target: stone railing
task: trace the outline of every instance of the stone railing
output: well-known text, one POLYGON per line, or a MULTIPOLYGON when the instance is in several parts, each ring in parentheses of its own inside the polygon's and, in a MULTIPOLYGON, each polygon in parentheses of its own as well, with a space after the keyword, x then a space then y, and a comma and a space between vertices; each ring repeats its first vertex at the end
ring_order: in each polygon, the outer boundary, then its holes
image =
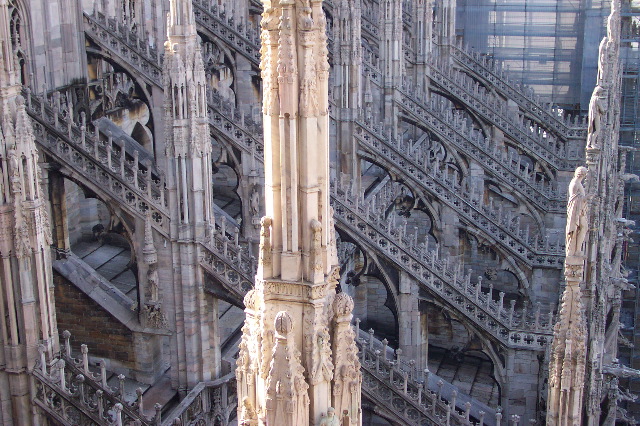
MULTIPOLYGON (((529 120, 516 111, 512 112, 507 108, 507 103, 482 87, 470 77, 463 73, 454 69, 447 63, 441 64, 441 61, 431 63, 430 79, 432 83, 448 92, 489 123, 496 126, 508 137, 536 157, 540 157, 555 168, 563 170, 574 167, 576 162, 580 160, 581 151, 569 152, 566 142, 560 139, 555 135, 529 120)), ((412 93, 411 87, 405 87, 403 91, 405 95, 412 93)), ((421 103, 419 98, 411 97, 416 102, 421 103)))
POLYGON ((346 188, 336 188, 341 185, 333 183, 332 203, 335 213, 336 225, 343 231, 357 238, 358 243, 367 249, 379 254, 412 277, 431 293, 440 298, 455 311, 483 330, 505 346, 539 350, 543 350, 551 339, 553 334, 554 306, 544 313, 540 304, 531 310, 527 305, 522 309, 515 309, 515 300, 507 307, 504 302, 505 293, 500 292, 497 300, 493 298, 493 287, 490 281, 486 294, 482 289, 481 277, 475 282, 471 282, 471 271, 462 272, 460 264, 455 269, 449 257, 440 254, 437 246, 431 249, 426 243, 418 243, 416 233, 407 232, 404 225, 399 225, 378 215, 370 203, 366 202, 346 188))
POLYGON ((543 102, 540 98, 534 95, 532 90, 510 80, 501 63, 464 47, 461 40, 457 44, 451 45, 449 51, 456 62, 468 69, 495 88, 499 92, 516 102, 526 113, 544 125, 564 139, 586 139, 586 118, 581 118, 579 122, 563 117, 559 111, 551 104, 543 102))
POLYGON ((260 36, 250 27, 244 26, 242 22, 235 23, 233 18, 227 18, 224 12, 219 8, 218 3, 210 0, 193 0, 195 19, 200 31, 208 35, 213 40, 219 39, 227 44, 237 52, 243 55, 255 66, 259 66, 260 58, 260 36))
POLYGON ((374 23, 374 18, 371 14, 367 14, 364 10, 361 16, 361 32, 366 36, 368 40, 371 40, 379 42, 380 39, 377 19, 374 23))
POLYGON ((146 39, 140 39, 136 33, 130 31, 126 25, 118 22, 116 18, 108 18, 101 13, 90 15, 84 13, 85 33, 100 47, 115 54, 150 82, 162 87, 162 53, 155 47, 150 45, 146 39))
POLYGON ((129 213, 142 218, 150 214, 154 228, 167 236, 169 224, 169 216, 164 175, 156 171, 154 163, 148 158, 140 162, 141 151, 126 152, 125 144, 111 139, 102 140, 96 132, 90 132, 85 125, 77 126, 70 117, 63 117, 59 112, 59 108, 47 100, 33 94, 28 87, 23 92, 28 112, 33 121, 35 138, 40 147, 57 162, 80 174, 95 192, 108 199, 115 199, 129 213))
POLYGON ((459 180, 455 173, 447 173, 425 161, 421 162, 411 154, 403 150, 404 145, 389 141, 388 132, 384 135, 382 127, 374 127, 358 120, 355 135, 363 149, 371 152, 379 163, 397 172, 428 193, 434 194, 440 202, 444 203, 458 213, 463 220, 473 225, 506 250, 528 265, 561 268, 564 256, 563 240, 552 242, 546 236, 538 234, 522 224, 510 211, 504 212, 499 208, 485 205, 481 194, 474 193, 472 185, 467 185, 459 180))
MULTIPOLYGON (((158 87, 162 88, 162 76, 161 61, 154 62, 152 58, 143 54, 149 51, 150 47, 146 50, 136 51, 137 44, 131 45, 123 32, 108 31, 105 26, 108 22, 111 27, 125 28, 116 24, 115 18, 106 18, 102 15, 85 15, 85 32, 93 38, 97 38, 102 48, 108 51, 113 55, 123 60, 142 74, 145 78, 158 87), (146 63, 146 66, 137 66, 142 63, 146 63)), ((218 131, 221 136, 225 137, 235 144, 244 146, 247 151, 255 150, 262 151, 262 142, 255 141, 262 138, 262 126, 260 122, 255 122, 250 118, 245 116, 244 112, 238 109, 230 102, 226 100, 213 89, 209 89, 207 93, 209 122, 212 127, 218 131)))
POLYGON ((118 388, 113 388, 107 384, 108 375, 105 361, 99 361, 100 373, 95 373, 90 369, 87 345, 81 345, 81 356, 78 360, 72 356, 69 331, 62 333, 64 341, 63 349, 60 354, 52 359, 46 360, 45 347, 39 346, 40 358, 32 373, 34 388, 33 402, 49 416, 61 424, 91 424, 121 426, 126 425, 162 425, 160 403, 154 406, 155 415, 147 416, 145 412, 142 390, 138 387, 136 400, 132 402, 125 401, 125 376, 118 375, 118 388))
MULTIPOLYGON (((461 101, 466 102, 472 111, 481 116, 487 118, 499 127, 506 130, 505 134, 510 137, 517 146, 538 160, 555 169, 567 170, 572 168, 575 162, 568 161, 567 156, 576 159, 580 156, 580 151, 568 152, 565 148, 565 144, 558 144, 554 137, 536 125, 525 121, 524 117, 510 118, 510 113, 496 105, 501 114, 496 114, 492 111, 493 105, 487 105, 473 98, 470 93, 457 93, 461 101)), ((414 115, 419 121, 429 120, 431 101, 427 99, 424 90, 411 87, 405 82, 403 86, 397 88, 402 96, 397 100, 401 108, 414 115)), ((363 73, 368 76, 371 83, 382 89, 382 72, 379 68, 379 58, 375 53, 365 49, 363 53, 363 73)), ((439 75, 444 80, 445 73, 437 71, 432 65, 436 79, 439 75)), ((478 136, 468 138, 473 145, 478 136)), ((449 83, 447 89, 454 85, 449 83)), ((455 75, 463 75, 461 72, 455 75)))
POLYGON ((125 397, 125 375, 117 375, 118 387, 111 387, 107 381, 109 376, 104 360, 98 360, 99 372, 93 371, 90 365, 88 345, 81 345, 80 358, 75 358, 72 353, 70 341, 71 335, 67 330, 61 333, 64 341, 62 351, 52 359, 47 360, 45 346, 39 346, 40 358, 32 373, 34 389, 33 402, 51 418, 61 424, 92 424, 116 426, 138 425, 159 426, 205 424, 213 424, 228 425, 230 415, 236 408, 235 374, 231 373, 223 378, 209 382, 201 382, 167 415, 162 414, 162 406, 156 403, 152 409, 146 409, 142 388, 137 388, 135 401, 128 401, 125 397))
POLYGON ((253 286, 254 278, 257 268, 257 261, 251 253, 251 249, 247 243, 240 241, 240 228, 228 222, 224 216, 215 216, 214 223, 210 224, 211 230, 209 240, 201 243, 200 264, 205 270, 219 281, 231 294, 232 298, 240 305, 245 295, 253 286))
POLYGON ((240 147, 247 152, 262 156, 262 123, 253 121, 251 118, 245 116, 244 112, 238 109, 219 95, 214 89, 208 89, 207 94, 209 123, 213 128, 217 130, 218 134, 225 137, 233 144, 240 147))
MULTIPOLYGON (((529 164, 521 164, 521 156, 510 155, 501 147, 489 138, 485 138, 480 131, 474 130, 473 123, 452 112, 446 99, 434 97, 429 100, 419 100, 405 91, 401 101, 404 110, 415 117, 446 144, 454 146, 462 153, 477 161, 487 172, 516 191, 533 204, 544 211, 564 211, 565 203, 560 198, 557 190, 551 181, 540 181, 536 179, 534 170, 529 168, 529 164)), ((541 151, 541 155, 537 156, 544 164, 548 164, 545 151, 541 151)), ((563 165, 568 162, 562 160, 563 165)))
POLYGON ((200 382, 191 390, 178 406, 173 409, 162 422, 162 426, 169 426, 178 425, 182 426, 195 425, 215 425, 226 426, 230 424, 230 419, 233 413, 237 408, 237 396, 235 372, 232 372, 221 378, 210 382, 200 382))
MULTIPOLYGON (((552 183, 537 181, 532 170, 528 170, 527 165, 521 165, 519 159, 508 157, 504 150, 473 128, 473 123, 462 120, 446 108, 445 100, 436 98, 428 98, 423 94, 416 93, 411 96, 409 90, 400 90, 401 97, 399 101, 400 107, 406 112, 422 123, 445 143, 455 147, 465 154, 479 162, 489 172, 493 172, 494 177, 511 187, 535 205, 546 211, 559 211, 563 209, 564 204, 552 183)), ((536 145, 524 150, 536 157, 546 165, 555 159, 549 152, 544 150, 541 145, 536 145)), ((371 80, 378 86, 380 77, 374 66, 367 63, 363 66, 364 72, 370 75, 371 80)), ((568 167, 568 163, 564 158, 557 162, 563 166, 568 167)), ((524 148, 528 148, 520 144, 518 146, 524 148)), ((365 115, 360 113, 361 118, 365 115)))
POLYGON ((500 407, 493 409, 461 392, 458 388, 425 369, 417 368, 415 361, 401 358, 402 350, 393 350, 385 339, 381 341, 375 338, 372 328, 367 333, 359 328, 360 319, 355 319, 355 328, 363 374, 363 391, 373 396, 377 404, 394 403, 388 409, 399 417, 402 422, 409 424, 424 424, 430 422, 435 425, 465 425, 492 426, 501 424, 502 416, 500 407), (392 395, 388 394, 387 389, 392 390, 392 395))

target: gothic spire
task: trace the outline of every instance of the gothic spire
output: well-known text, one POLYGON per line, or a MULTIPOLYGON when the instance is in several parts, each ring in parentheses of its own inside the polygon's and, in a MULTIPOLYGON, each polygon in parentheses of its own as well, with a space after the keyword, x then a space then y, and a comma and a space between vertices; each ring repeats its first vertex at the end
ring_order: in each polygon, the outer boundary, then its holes
POLYGON ((323 417, 332 415, 331 404, 343 410, 337 413, 352 425, 361 425, 360 392, 362 378, 357 357, 352 356, 356 347, 350 327, 352 300, 347 294, 335 295, 339 275, 329 197, 328 73, 326 23, 321 0, 279 1, 263 0, 261 67, 264 85, 263 100, 266 216, 261 220, 260 255, 255 287, 245 298, 246 317, 236 375, 238 380, 239 419, 246 424, 318 425, 323 417))

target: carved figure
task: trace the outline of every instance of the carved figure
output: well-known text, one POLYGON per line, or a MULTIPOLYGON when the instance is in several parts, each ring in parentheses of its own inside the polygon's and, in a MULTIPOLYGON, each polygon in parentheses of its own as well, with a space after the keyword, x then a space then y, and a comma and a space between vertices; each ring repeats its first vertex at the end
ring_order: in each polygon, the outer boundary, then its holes
POLYGON ((312 264, 313 272, 322 273, 322 257, 321 248, 322 226, 320 222, 314 219, 311 224, 312 234, 311 258, 312 264))
POLYGON ((587 167, 578 167, 575 172, 574 177, 570 183, 569 188, 569 198, 567 208, 566 243, 566 256, 582 256, 582 247, 587 231, 587 219, 586 215, 587 207, 587 196, 582 182, 588 173, 587 167))
POLYGON ((259 264, 263 266, 271 266, 271 245, 270 234, 271 218, 265 216, 261 219, 260 248, 259 257, 259 264))
POLYGON ((327 412, 326 416, 323 416, 319 424, 319 426, 339 426, 339 421, 336 415, 335 414, 335 409, 332 407, 327 408, 327 412))
POLYGON ((243 400, 242 412, 241 416, 240 425, 245 426, 254 426, 258 424, 257 415, 249 398, 245 397, 243 400))
POLYGON ((601 125, 602 117, 605 113, 603 102, 605 93, 605 89, 601 86, 597 85, 594 90, 589 105, 589 120, 587 142, 587 148, 599 148, 602 142, 598 140, 601 132, 601 125))
POLYGON ((150 294, 150 302, 158 302, 159 300, 158 274, 157 269, 157 265, 154 264, 149 267, 147 274, 148 286, 150 294))
POLYGON ((254 185, 250 196, 250 209, 252 216, 257 216, 259 213, 259 195, 257 187, 257 185, 254 185))
POLYGON ((607 70, 609 65, 610 53, 610 42, 608 37, 604 37, 601 42, 599 46, 598 67, 598 71, 597 80, 599 84, 604 83, 606 80, 607 70))

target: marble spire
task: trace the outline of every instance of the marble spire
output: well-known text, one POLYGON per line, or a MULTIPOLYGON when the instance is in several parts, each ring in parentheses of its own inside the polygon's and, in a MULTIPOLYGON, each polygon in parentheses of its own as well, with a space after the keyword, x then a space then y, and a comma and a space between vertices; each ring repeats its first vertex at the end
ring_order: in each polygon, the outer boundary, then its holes
POLYGON ((261 63, 263 90, 263 104, 266 214, 261 223, 259 266, 254 289, 245 296, 246 318, 236 373, 238 381, 239 424, 299 425, 319 424, 332 406, 341 419, 355 425, 361 424, 360 394, 362 380, 353 331, 349 324, 352 317, 353 302, 347 294, 336 294, 339 272, 335 250, 334 230, 329 201, 328 63, 327 58, 326 23, 321 1, 263 0, 261 63))

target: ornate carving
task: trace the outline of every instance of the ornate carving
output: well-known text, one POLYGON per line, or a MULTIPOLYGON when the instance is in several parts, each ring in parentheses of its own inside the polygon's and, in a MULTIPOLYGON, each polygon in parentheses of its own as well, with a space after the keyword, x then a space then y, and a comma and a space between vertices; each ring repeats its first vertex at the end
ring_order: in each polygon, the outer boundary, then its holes
POLYGON ((339 413, 348 412, 351 419, 357 424, 360 415, 361 395, 360 390, 362 382, 362 376, 360 370, 360 362, 358 358, 358 351, 355 341, 355 334, 350 324, 352 318, 353 300, 346 293, 340 293, 335 296, 333 303, 333 309, 335 313, 334 322, 334 329, 332 339, 333 352, 335 360, 335 367, 332 388, 333 405, 339 413))
POLYGON ((582 247, 587 231, 587 208, 588 206, 586 193, 582 182, 588 173, 588 169, 584 167, 578 167, 575 172, 574 177, 570 183, 569 188, 569 196, 567 208, 566 243, 566 256, 582 256, 582 247))
POLYGON ((309 422, 309 405, 308 386, 304 377, 304 369, 300 360, 300 353, 292 336, 293 326, 293 320, 287 312, 281 311, 276 316, 274 323, 276 334, 276 339, 266 385, 266 398, 267 424, 280 425, 292 425, 307 426, 309 422))
POLYGON ((322 281, 324 277, 323 269, 322 242, 322 225, 319 221, 314 219, 311 223, 312 239, 310 253, 310 281, 314 283, 322 281))
POLYGON ((259 250, 259 266, 266 267, 271 267, 271 250, 270 231, 270 227, 272 222, 271 218, 264 216, 261 221, 260 243, 259 250))
POLYGON ((602 119, 606 112, 605 109, 604 102, 606 98, 607 91, 601 86, 597 84, 590 99, 588 121, 589 119, 587 142, 587 149, 599 149, 602 145, 602 141, 598 138, 600 138, 602 124, 601 123, 602 119))
POLYGON ((147 275, 147 283, 149 291, 149 302, 159 302, 159 286, 158 279, 157 264, 153 264, 148 266, 147 275))
POLYGON ((330 381, 333 377, 333 370, 331 346, 329 341, 330 337, 328 331, 328 327, 324 327, 316 333, 315 350, 312 359, 311 383, 315 385, 323 381, 330 381))
POLYGON ((339 426, 340 424, 338 417, 335 414, 335 410, 333 407, 329 407, 325 416, 323 413, 323 416, 320 421, 319 426, 339 426))
POLYGON ((258 418, 255 410, 251 402, 248 397, 245 397, 242 402, 242 406, 241 419, 242 419, 239 424, 243 426, 258 426, 258 418))
POLYGON ((145 304, 143 310, 147 326, 158 329, 162 329, 167 327, 167 320, 161 308, 161 303, 157 302, 156 303, 150 302, 145 304))

